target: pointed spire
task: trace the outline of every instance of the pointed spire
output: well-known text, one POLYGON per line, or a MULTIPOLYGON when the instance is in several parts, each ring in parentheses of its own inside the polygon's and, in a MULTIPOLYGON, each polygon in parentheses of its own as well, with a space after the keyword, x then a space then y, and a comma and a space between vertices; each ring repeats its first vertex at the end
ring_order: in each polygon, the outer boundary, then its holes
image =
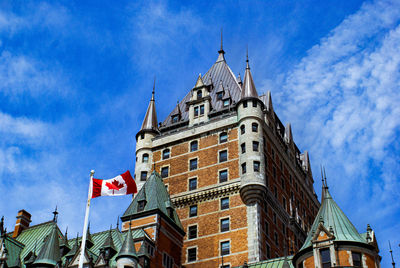
POLYGON ((198 77, 195 85, 194 88, 198 88, 204 86, 204 83, 202 79, 201 72, 198 77))
POLYGON ((237 78, 237 82, 241 87, 242 85, 242 81, 240 73, 239 72, 237 78))
POLYGON ((64 256, 68 257, 72 257, 75 256, 76 253, 79 249, 80 248, 79 243, 79 234, 78 232, 75 240, 75 244, 71 247, 73 248, 64 256))
POLYGON ((59 238, 58 233, 57 226, 54 222, 52 229, 50 233, 45 239, 44 244, 41 249, 34 263, 35 266, 41 266, 50 265, 54 266, 58 264, 61 260, 59 244, 59 238))
POLYGON ((395 268, 395 261, 394 260, 392 251, 390 241, 388 241, 389 243, 389 248, 390 250, 389 251, 391 256, 392 262, 392 264, 393 268, 395 268))
POLYGON ((116 260, 123 257, 128 257, 135 258, 137 261, 138 259, 134 243, 132 235, 131 227, 129 229, 121 247, 116 258, 116 260))
POLYGON ((250 69, 249 64, 248 56, 248 52, 247 50, 246 59, 246 67, 244 81, 243 83, 241 95, 241 99, 248 98, 258 98, 258 94, 256 89, 254 83, 250 69))
POLYGON ((0 221, 0 236, 3 235, 4 231, 5 233, 4 228, 4 217, 3 215, 0 221))
POLYGON ((217 62, 221 61, 225 61, 225 60, 224 56, 225 52, 223 49, 223 32, 221 27, 221 46, 219 52, 218 50, 219 55, 217 61, 217 62))
POLYGON ((267 109, 271 114, 272 116, 274 113, 274 112, 272 100, 271 91, 268 91, 267 94, 267 101, 266 105, 267 109))
POLYGON ((89 222, 87 230, 86 241, 86 246, 87 248, 91 248, 94 244, 94 243, 91 236, 90 229, 90 222, 89 222))
POLYGON ((100 249, 103 250, 106 254, 105 258, 108 260, 114 256, 117 251, 115 248, 115 247, 112 236, 112 226, 110 226, 110 231, 109 229, 108 234, 103 244, 100 249))
POLYGON ((147 109, 145 117, 141 127, 141 130, 139 131, 150 130, 156 131, 157 129, 157 118, 155 106, 155 77, 153 86, 152 95, 149 105, 147 109))

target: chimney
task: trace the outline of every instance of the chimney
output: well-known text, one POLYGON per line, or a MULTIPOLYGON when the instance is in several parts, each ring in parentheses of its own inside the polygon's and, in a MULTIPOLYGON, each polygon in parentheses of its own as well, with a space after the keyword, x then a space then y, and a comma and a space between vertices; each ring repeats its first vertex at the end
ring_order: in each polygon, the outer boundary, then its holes
POLYGON ((24 230, 28 228, 31 221, 31 214, 24 210, 20 210, 18 213, 14 231, 12 237, 15 238, 24 230))

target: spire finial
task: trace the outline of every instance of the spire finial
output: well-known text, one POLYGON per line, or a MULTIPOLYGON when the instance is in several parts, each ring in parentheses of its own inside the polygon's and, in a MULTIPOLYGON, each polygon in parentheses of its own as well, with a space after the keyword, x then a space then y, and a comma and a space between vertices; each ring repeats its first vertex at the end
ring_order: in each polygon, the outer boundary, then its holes
POLYGON ((249 65, 248 50, 248 44, 246 47, 246 69, 250 69, 249 65))
POLYGON ((326 189, 328 189, 327 179, 325 169, 325 167, 323 168, 324 172, 324 176, 325 184, 326 189))
POLYGON ((53 218, 53 222, 57 222, 58 215, 57 208, 57 204, 53 213, 52 211, 53 216, 54 214, 53 218))
POLYGON ((151 100, 154 100, 155 90, 156 76, 154 76, 154 80, 152 92, 152 96, 151 100))
POLYGON ((221 26, 221 49, 219 50, 223 51, 223 29, 221 26))
POLYGON ((395 268, 395 264, 392 251, 390 241, 388 241, 389 243, 389 248, 390 250, 389 251, 391 256, 392 262, 392 264, 393 268, 395 268))
POLYGON ((119 216, 117 216, 117 220, 116 229, 119 230, 119 216))
POLYGON ((66 227, 65 236, 67 236, 68 232, 68 226, 66 227))

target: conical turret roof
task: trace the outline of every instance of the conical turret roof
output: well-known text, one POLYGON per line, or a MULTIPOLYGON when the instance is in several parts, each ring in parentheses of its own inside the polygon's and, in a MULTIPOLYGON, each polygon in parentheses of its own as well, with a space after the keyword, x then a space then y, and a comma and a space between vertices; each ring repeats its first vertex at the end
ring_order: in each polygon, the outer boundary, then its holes
POLYGON ((246 66, 245 75, 243 83, 241 95, 241 99, 250 98, 258 98, 258 94, 253 80, 252 75, 250 70, 248 57, 247 56, 246 62, 246 66))
POLYGON ((358 232, 354 226, 344 213, 339 207, 333 199, 329 192, 328 187, 324 187, 323 190, 324 200, 323 198, 321 206, 305 242, 303 246, 300 250, 302 250, 312 246, 312 241, 315 234, 320 224, 324 226, 326 230, 330 230, 334 236, 334 241, 344 241, 364 243, 366 244, 366 242, 358 232))
POLYGON ((36 266, 45 265, 52 265, 54 266, 61 261, 60 251, 59 244, 59 238, 56 224, 54 222, 54 225, 50 233, 45 239, 44 244, 41 249, 37 257, 34 262, 35 267, 36 266))
POLYGON ((140 131, 151 130, 155 131, 156 129, 157 131, 157 123, 158 125, 156 112, 155 105, 155 93, 154 88, 155 90, 155 84, 153 87, 152 96, 143 121, 140 131))
POLYGON ((127 257, 138 258, 137 255, 133 239, 130 227, 129 229, 121 247, 116 258, 117 259, 121 258, 122 257, 127 257))

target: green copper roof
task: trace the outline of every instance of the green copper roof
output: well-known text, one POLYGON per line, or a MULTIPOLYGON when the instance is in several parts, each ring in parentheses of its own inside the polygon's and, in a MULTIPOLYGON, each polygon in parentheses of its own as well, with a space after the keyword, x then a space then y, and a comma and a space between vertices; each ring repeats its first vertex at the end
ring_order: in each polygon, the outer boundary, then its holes
MULTIPOLYGON (((248 267, 251 268, 284 268, 288 267, 290 268, 294 268, 294 267, 291 260, 292 260, 292 256, 287 256, 289 257, 283 257, 272 259, 262 261, 254 263, 248 264, 248 267)), ((244 266, 240 266, 236 268, 240 268, 244 266)))
POLYGON ((45 239, 44 243, 34 263, 35 265, 42 264, 56 265, 61 261, 59 241, 58 228, 55 222, 53 225, 52 229, 50 233, 45 239))
POLYGON ((166 217, 170 218, 183 232, 183 228, 178 216, 170 199, 170 197, 162 180, 160 175, 156 172, 154 170, 148 179, 125 212, 123 217, 128 218, 131 216, 148 211, 159 209, 166 217), (145 206, 144 211, 138 212, 138 202, 143 200, 147 201, 146 202, 145 206), (169 213, 167 208, 172 208, 172 215, 169 213))
POLYGON ((108 233, 108 235, 104 241, 103 246, 102 244, 101 249, 103 249, 110 248, 116 252, 117 252, 117 251, 113 242, 112 234, 112 230, 110 229, 108 233))
POLYGON ((23 249, 24 245, 19 242, 13 238, 5 234, 3 238, 0 238, 0 243, 2 243, 2 239, 4 239, 5 248, 7 249, 7 260, 6 262, 8 267, 13 267, 20 266, 20 260, 19 256, 23 249))
POLYGON ((333 234, 335 237, 334 241, 346 241, 355 242, 366 243, 366 241, 358 232, 354 226, 333 199, 329 192, 328 187, 324 187, 323 192, 323 198, 321 206, 312 226, 309 232, 306 240, 303 246, 300 250, 307 248, 312 246, 312 239, 315 234, 320 223, 328 230, 333 230, 333 234))
MULTIPOLYGON (((20 257, 21 260, 24 260, 27 255, 35 249, 35 243, 36 245, 36 255, 39 252, 44 244, 43 242, 47 236, 51 232, 54 225, 53 221, 46 222, 36 225, 34 225, 25 230, 23 230, 21 234, 15 239, 25 245, 22 251, 20 257)), ((57 227, 58 236, 62 239, 63 235, 57 227)))
POLYGON ((128 231, 121 248, 117 255, 116 259, 123 257, 130 257, 137 258, 136 250, 135 248, 131 230, 128 231))

